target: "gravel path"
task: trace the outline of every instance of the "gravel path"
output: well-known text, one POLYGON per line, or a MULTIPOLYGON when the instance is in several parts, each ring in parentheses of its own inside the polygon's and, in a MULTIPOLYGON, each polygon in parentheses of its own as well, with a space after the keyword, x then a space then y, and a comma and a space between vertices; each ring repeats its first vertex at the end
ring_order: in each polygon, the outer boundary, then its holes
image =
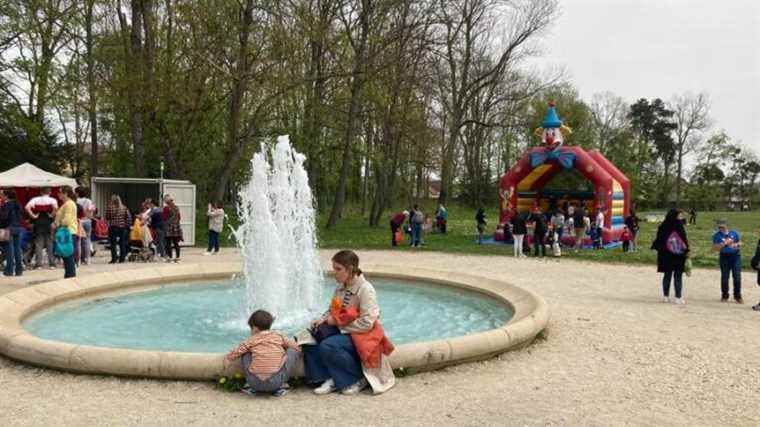
MULTIPOLYGON (((3 425, 82 425, 86 424, 215 425, 252 421, 303 425, 350 420, 361 425, 543 425, 547 424, 620 425, 760 425, 757 402, 760 397, 760 315, 745 305, 719 302, 719 273, 715 270, 697 270, 685 283, 688 304, 684 307, 659 302, 659 278, 654 267, 596 264, 566 260, 517 260, 503 257, 381 251, 359 253, 363 262, 409 265, 488 276, 497 275, 514 284, 535 291, 547 300, 552 315, 545 337, 526 349, 502 355, 495 359, 402 378, 394 389, 381 396, 363 395, 351 398, 338 395, 317 397, 305 389, 296 389, 282 399, 254 398, 217 391, 210 383, 145 380, 77 375, 30 367, 0 357, 0 419, 3 425)), ((0 293, 61 276, 62 270, 29 272, 22 278, 0 279, 0 293)), ((747 303, 755 303, 760 296, 753 273, 744 273, 744 296, 747 303)), ((140 268, 140 264, 105 265, 100 257, 95 264, 79 270, 81 274, 120 268, 140 268)), ((186 262, 213 262, 223 257, 201 257, 198 249, 185 250, 186 262)), ((333 252, 322 251, 325 261, 333 252)))

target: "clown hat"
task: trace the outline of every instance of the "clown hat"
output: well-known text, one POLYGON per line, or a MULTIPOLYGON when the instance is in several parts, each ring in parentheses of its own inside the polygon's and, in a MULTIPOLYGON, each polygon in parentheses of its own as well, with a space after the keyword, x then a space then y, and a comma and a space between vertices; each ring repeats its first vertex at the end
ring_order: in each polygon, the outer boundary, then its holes
POLYGON ((555 107, 556 103, 553 101, 548 102, 549 107, 543 120, 540 126, 545 129, 550 128, 558 128, 562 127, 562 122, 558 116, 555 107))

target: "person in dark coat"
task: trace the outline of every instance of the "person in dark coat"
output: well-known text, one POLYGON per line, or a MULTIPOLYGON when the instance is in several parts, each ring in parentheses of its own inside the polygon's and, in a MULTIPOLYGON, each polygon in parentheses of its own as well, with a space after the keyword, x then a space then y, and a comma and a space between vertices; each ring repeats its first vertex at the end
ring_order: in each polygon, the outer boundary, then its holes
POLYGON ((477 232, 478 232, 478 244, 482 244, 483 236, 485 230, 486 224, 486 218, 485 211, 481 208, 479 208, 475 216, 477 232))
MULTIPOLYGON (((760 287, 760 240, 758 240, 756 248, 755 253, 751 261, 751 267, 757 271, 757 283, 760 287)), ((752 306, 752 310, 756 311, 760 311, 760 301, 756 305, 752 306)))
POLYGON ((540 250, 542 258, 546 256, 545 243, 545 238, 547 230, 547 226, 545 218, 538 207, 535 207, 528 221, 534 222, 533 240, 534 248, 534 256, 538 256, 540 250))
POLYGON ((21 240, 23 232, 22 223, 22 209, 17 200, 16 192, 12 189, 4 190, 4 202, 0 210, 0 228, 5 229, 7 240, 5 243, 5 260, 6 264, 3 273, 6 276, 21 276, 23 273, 23 255, 21 247, 21 240))
POLYGON ((663 222, 658 228, 656 237, 651 246, 652 249, 657 251, 657 271, 663 274, 662 286, 664 302, 670 302, 669 292, 672 277, 675 290, 675 303, 680 304, 685 304, 682 294, 682 280, 686 261, 689 251, 689 244, 683 222, 683 211, 676 209, 671 209, 663 222))

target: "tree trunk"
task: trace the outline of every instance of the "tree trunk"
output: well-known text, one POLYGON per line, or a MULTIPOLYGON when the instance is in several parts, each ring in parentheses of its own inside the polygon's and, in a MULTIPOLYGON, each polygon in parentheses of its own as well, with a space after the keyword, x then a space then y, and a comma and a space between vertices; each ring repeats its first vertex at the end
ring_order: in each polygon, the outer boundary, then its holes
POLYGON ((242 24, 239 37, 238 60, 235 73, 233 86, 230 97, 229 112, 230 116, 227 128, 227 141, 230 148, 222 167, 214 193, 214 200, 223 200, 230 178, 240 159, 245 144, 240 135, 240 129, 243 99, 247 91, 251 64, 248 52, 249 36, 253 21, 253 0, 247 0, 242 15, 242 24))
POLYGON ((93 22, 93 12, 95 0, 87 0, 85 13, 86 49, 87 74, 88 106, 88 113, 90 129, 90 142, 91 146, 90 165, 90 177, 98 176, 98 135, 97 112, 97 97, 96 92, 94 66, 95 62, 93 48, 94 47, 92 30, 93 22))
POLYGON ((365 72, 367 59, 366 55, 369 32, 369 19, 372 7, 372 0, 362 0, 362 8, 360 16, 361 33, 354 60, 352 75, 353 75, 350 100, 343 146, 342 164, 336 194, 326 227, 333 228, 341 216, 345 200, 347 181, 351 160, 351 146, 356 132, 355 125, 359 111, 364 83, 366 77, 365 72))
POLYGON ((129 60, 132 65, 131 79, 138 79, 130 81, 131 92, 130 97, 130 103, 132 107, 130 113, 130 124, 131 134, 134 152, 135 168, 135 172, 138 177, 145 177, 145 151, 143 133, 141 101, 137 99, 140 96, 141 90, 137 90, 143 74, 139 54, 142 50, 142 9, 141 0, 131 0, 132 21, 131 25, 130 44, 130 54, 129 60))

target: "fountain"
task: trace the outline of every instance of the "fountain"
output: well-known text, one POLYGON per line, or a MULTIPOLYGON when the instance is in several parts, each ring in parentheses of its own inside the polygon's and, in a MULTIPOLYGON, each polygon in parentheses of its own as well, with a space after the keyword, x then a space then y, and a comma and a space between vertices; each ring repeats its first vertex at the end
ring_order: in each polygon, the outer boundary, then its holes
POLYGON ((235 233, 244 261, 243 271, 247 290, 243 318, 256 309, 262 308, 277 314, 275 327, 282 328, 302 324, 315 317, 324 309, 321 281, 323 276, 316 250, 315 212, 307 175, 303 165, 306 157, 292 149, 288 136, 280 136, 272 150, 264 143, 260 152, 254 155, 251 161, 251 178, 239 193, 238 213, 242 223, 235 233))
MULTIPOLYGON (((250 180, 241 190, 238 211, 244 223, 235 231, 243 261, 174 265, 150 265, 137 269, 111 271, 40 284, 0 296, 0 352, 13 359, 74 372, 185 379, 210 379, 223 372, 222 354, 249 334, 245 320, 253 309, 263 308, 275 314, 275 326, 291 335, 327 307, 334 280, 323 275, 316 248, 315 217, 311 192, 303 165, 305 158, 291 147, 287 135, 253 155, 250 180)), ((363 272, 375 285, 385 331, 398 346, 390 359, 392 367, 425 370, 489 357, 530 343, 549 321, 546 303, 537 295, 495 278, 426 269, 413 265, 362 265, 363 272)))

